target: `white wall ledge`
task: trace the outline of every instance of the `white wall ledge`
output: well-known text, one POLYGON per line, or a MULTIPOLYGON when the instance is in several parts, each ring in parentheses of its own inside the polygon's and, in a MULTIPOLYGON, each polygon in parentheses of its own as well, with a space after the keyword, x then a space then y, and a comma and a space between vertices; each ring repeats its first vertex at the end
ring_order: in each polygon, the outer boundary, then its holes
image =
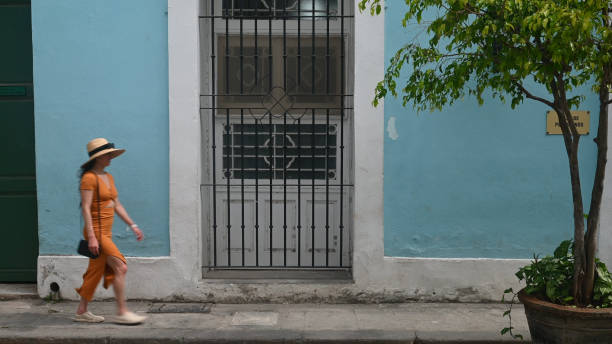
MULTIPOLYGON (((172 257, 128 257, 128 272, 126 284, 126 294, 129 299, 176 301, 193 301, 227 303, 271 303, 350 302, 368 303, 422 301, 495 302, 500 300, 504 289, 511 287, 518 289, 520 285, 513 274, 530 260, 512 259, 452 259, 396 258, 385 257, 377 273, 385 278, 363 284, 358 281, 344 281, 340 283, 331 283, 324 281, 285 281, 279 280, 268 283, 242 281, 238 283, 228 280, 191 279, 180 267, 180 262, 172 257)), ((77 301, 79 297, 74 289, 82 284, 82 276, 87 266, 87 258, 79 256, 39 256, 38 294, 43 298, 49 294, 51 282, 59 283, 62 298, 77 301)), ((95 295, 96 299, 113 299, 112 287, 106 290, 99 286, 95 295)))

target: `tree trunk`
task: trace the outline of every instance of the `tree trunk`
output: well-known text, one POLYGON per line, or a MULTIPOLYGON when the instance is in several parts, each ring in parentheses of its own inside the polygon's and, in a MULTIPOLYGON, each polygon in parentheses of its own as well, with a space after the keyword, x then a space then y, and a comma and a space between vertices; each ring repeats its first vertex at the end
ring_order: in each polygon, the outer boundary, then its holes
POLYGON ((600 83, 599 98, 600 103, 598 127, 598 134, 594 141, 597 145, 598 150, 597 159, 597 164, 591 199, 591 203, 587 225, 587 232, 585 236, 586 260, 586 273, 583 285, 583 292, 585 296, 585 300, 587 304, 592 303, 593 292, 595 279, 595 261, 598 245, 598 236, 601 202, 603 193, 605 173, 605 169, 607 161, 608 137, 608 101, 609 97, 608 86, 610 83, 612 65, 608 64, 602 78, 600 83))
POLYGON ((584 298, 583 287, 585 274, 586 262, 584 239, 584 211, 582 199, 578 159, 579 136, 575 126, 566 96, 566 92, 564 82, 561 75, 557 75, 555 79, 551 83, 551 87, 555 100, 554 104, 558 114, 559 123, 561 127, 569 163, 573 203, 574 231, 574 272, 572 290, 575 304, 578 306, 584 306, 584 298))
POLYGON ((569 159, 574 211, 574 255, 575 259, 574 266, 574 277, 573 294, 576 305, 580 306, 584 305, 584 297, 583 288, 586 264, 585 260, 584 229, 584 211, 582 199, 578 163, 578 146, 577 142, 572 142, 572 147, 570 150, 569 159))
POLYGON ((586 271, 583 287, 583 291, 586 304, 590 304, 592 300, 595 277, 595 260, 598 244, 598 235, 600 212, 601 203, 603 192, 603 185, 607 160, 608 112, 608 92, 603 79, 599 94, 600 102, 598 129, 598 133, 595 141, 598 149, 596 173, 592 191, 590 207, 587 224, 587 232, 585 237, 586 271))
POLYGON ((584 297, 583 288, 585 273, 586 263, 584 239, 584 211, 582 199, 578 159, 578 152, 579 136, 575 134, 575 130, 571 130, 570 126, 575 125, 571 119, 571 113, 568 106, 561 106, 561 112, 558 116, 560 125, 564 136, 564 140, 568 157, 570 172, 572 195, 574 213, 573 211, 574 225, 574 274, 572 290, 574 299, 577 306, 584 306, 584 297))
MULTIPOLYGON (((600 107, 599 111, 598 132, 597 136, 594 140, 598 149, 596 173, 592 191, 591 202, 587 226, 587 232, 585 236, 586 254, 586 273, 583 285, 583 290, 587 304, 591 304, 592 300, 595 278, 595 261, 598 245, 598 236, 601 202, 603 193, 605 173, 605 169, 607 162, 608 136, 608 114, 609 86, 612 80, 612 63, 605 63, 599 87, 599 97, 600 107)), ((610 18, 610 12, 609 8, 603 8, 602 13, 603 23, 605 27, 610 28, 611 23, 610 18)), ((602 49, 600 45, 597 49, 602 49)))

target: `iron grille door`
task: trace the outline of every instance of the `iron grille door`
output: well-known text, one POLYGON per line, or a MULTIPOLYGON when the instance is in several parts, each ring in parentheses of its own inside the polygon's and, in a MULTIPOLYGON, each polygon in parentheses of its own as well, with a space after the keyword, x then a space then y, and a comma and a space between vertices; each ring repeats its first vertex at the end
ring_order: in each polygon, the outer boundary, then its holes
POLYGON ((353 5, 347 0, 211 0, 205 2, 207 14, 201 16, 202 45, 208 50, 202 64, 209 75, 208 93, 201 96, 202 121, 207 125, 206 160, 210 162, 209 182, 203 185, 203 197, 210 202, 210 232, 207 238, 209 269, 297 269, 302 270, 351 269, 351 243, 349 219, 352 186, 350 182, 351 162, 348 158, 352 144, 352 106, 351 83, 346 72, 350 67, 350 33, 353 5))

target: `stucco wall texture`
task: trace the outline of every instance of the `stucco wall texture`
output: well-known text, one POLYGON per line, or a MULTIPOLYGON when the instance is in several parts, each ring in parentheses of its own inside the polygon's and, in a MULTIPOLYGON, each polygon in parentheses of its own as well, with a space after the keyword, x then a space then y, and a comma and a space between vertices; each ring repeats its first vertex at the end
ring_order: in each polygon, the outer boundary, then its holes
POLYGON ((126 256, 164 256, 169 254, 168 212, 168 67, 167 0, 51 0, 32 0, 32 13, 35 97, 36 162, 37 176, 40 255, 75 254, 76 244, 81 232, 77 170, 87 159, 85 144, 92 138, 105 137, 119 147, 127 149, 126 153, 112 162, 107 170, 114 175, 120 199, 134 220, 143 230, 146 236, 145 243, 138 243, 119 218, 115 217, 115 242, 126 256))
MULTIPOLYGON (((481 107, 475 99, 467 97, 443 111, 418 113, 409 106, 401 107, 401 99, 389 98, 385 100, 384 195, 384 239, 386 256, 457 258, 529 258, 535 254, 550 254, 560 241, 572 237, 572 205, 568 163, 561 135, 546 135, 546 105, 528 100, 512 111, 509 105, 489 97, 481 107)), ((405 3, 398 1, 388 1, 385 20, 385 59, 387 63, 396 50, 404 44, 416 40, 424 43, 427 38, 424 25, 409 25, 407 30, 400 25, 405 11, 405 3)), ((590 198, 590 189, 594 176, 596 147, 592 139, 596 135, 598 115, 597 98, 592 94, 579 108, 591 111, 590 134, 581 138, 580 169, 586 213, 590 198)), ((537 94, 546 96, 546 90, 533 85, 527 86, 537 94)))

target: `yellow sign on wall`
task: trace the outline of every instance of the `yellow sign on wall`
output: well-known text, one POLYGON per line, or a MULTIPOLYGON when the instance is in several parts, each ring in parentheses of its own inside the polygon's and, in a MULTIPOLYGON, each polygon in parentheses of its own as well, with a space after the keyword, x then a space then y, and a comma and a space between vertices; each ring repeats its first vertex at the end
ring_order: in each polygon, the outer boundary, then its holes
MULTIPOLYGON (((571 111, 572 116, 574 121, 576 125, 576 129, 580 135, 588 135, 590 130, 590 111, 571 111)), ((559 124, 557 113, 554 111, 547 111, 546 130, 547 134, 552 135, 562 134, 561 128, 559 124)))

